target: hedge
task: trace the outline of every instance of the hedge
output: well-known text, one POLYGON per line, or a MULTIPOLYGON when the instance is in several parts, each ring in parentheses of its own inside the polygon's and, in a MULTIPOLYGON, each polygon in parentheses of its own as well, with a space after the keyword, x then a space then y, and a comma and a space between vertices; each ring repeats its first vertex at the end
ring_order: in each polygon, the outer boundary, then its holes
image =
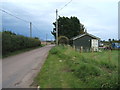
POLYGON ((2 31, 2 54, 4 55, 10 52, 14 52, 14 51, 28 48, 36 47, 41 45, 41 41, 38 39, 26 37, 21 35, 17 35, 8 31, 4 31, 3 33, 2 31))

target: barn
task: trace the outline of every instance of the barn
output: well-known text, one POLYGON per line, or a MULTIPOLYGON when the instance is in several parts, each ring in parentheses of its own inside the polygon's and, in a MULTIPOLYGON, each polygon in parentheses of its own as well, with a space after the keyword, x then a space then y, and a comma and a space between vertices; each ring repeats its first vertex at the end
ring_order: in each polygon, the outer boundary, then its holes
POLYGON ((98 51, 100 38, 97 37, 93 35, 86 32, 86 33, 78 35, 78 36, 72 38, 71 41, 72 39, 72 44, 77 50, 81 50, 82 49, 84 51, 98 51))

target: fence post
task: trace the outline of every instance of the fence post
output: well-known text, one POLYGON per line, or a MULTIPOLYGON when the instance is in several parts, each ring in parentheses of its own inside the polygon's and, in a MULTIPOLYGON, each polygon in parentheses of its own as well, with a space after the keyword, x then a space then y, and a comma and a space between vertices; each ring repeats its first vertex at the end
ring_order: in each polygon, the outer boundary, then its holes
POLYGON ((94 47, 90 47, 92 48, 92 54, 94 50, 94 47))
POLYGON ((74 51, 75 49, 75 44, 73 47, 74 51))
POLYGON ((83 46, 80 47, 80 51, 82 54, 83 50, 83 46))

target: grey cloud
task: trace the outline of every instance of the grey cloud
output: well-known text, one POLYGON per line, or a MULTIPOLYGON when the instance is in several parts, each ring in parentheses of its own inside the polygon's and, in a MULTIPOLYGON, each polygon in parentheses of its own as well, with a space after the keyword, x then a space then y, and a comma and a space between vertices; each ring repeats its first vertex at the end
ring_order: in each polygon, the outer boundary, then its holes
MULTIPOLYGON (((61 16, 65 16, 69 17, 72 16, 76 16, 80 19, 81 23, 83 23, 91 34, 96 34, 100 37, 104 39, 106 39, 109 37, 113 38, 117 38, 116 33, 117 35, 117 17, 117 3, 111 0, 109 3, 109 1, 105 1, 105 4, 103 1, 99 2, 93 0, 89 1, 86 0, 76 1, 73 0, 73 2, 69 4, 69 5, 59 12, 60 17, 61 16), (105 35, 109 30, 109 35, 105 35), (114 29, 114 31, 116 32, 112 33, 114 29)), ((17 4, 19 3, 18 2, 13 0, 15 2, 7 2, 3 3, 3 8, 9 11, 10 11, 19 17, 20 17, 26 20, 33 22, 39 30, 40 33, 36 36, 40 36, 43 40, 45 37, 46 33, 48 33, 50 38, 54 38, 53 37, 50 32, 51 31, 52 31, 53 26, 52 24, 55 20, 55 9, 59 9, 63 7, 65 5, 66 1, 64 2, 56 2, 53 0, 51 2, 43 1, 42 2, 37 0, 28 2, 29 1, 23 2, 19 1, 21 0, 17 0, 22 3, 17 4)), ((11 19, 8 15, 8 17, 4 17, 7 19, 4 21, 6 26, 8 26, 15 22, 17 20, 13 19, 11 20, 13 21, 7 21, 11 19)), ((34 28, 35 33, 38 31, 34 28)), ((20 25, 21 25, 25 26, 21 23, 20 25)), ((16 23, 19 24, 19 23, 20 22, 16 23)), ((7 0, 9 1, 11 0, 7 0)))

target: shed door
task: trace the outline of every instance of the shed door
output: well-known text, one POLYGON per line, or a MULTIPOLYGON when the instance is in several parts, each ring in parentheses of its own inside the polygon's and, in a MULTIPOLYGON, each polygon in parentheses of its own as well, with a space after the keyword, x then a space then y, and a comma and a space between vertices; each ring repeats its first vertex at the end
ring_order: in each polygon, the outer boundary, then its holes
POLYGON ((91 47, 92 47, 94 51, 98 51, 98 40, 96 39, 92 39, 91 42, 91 47))

